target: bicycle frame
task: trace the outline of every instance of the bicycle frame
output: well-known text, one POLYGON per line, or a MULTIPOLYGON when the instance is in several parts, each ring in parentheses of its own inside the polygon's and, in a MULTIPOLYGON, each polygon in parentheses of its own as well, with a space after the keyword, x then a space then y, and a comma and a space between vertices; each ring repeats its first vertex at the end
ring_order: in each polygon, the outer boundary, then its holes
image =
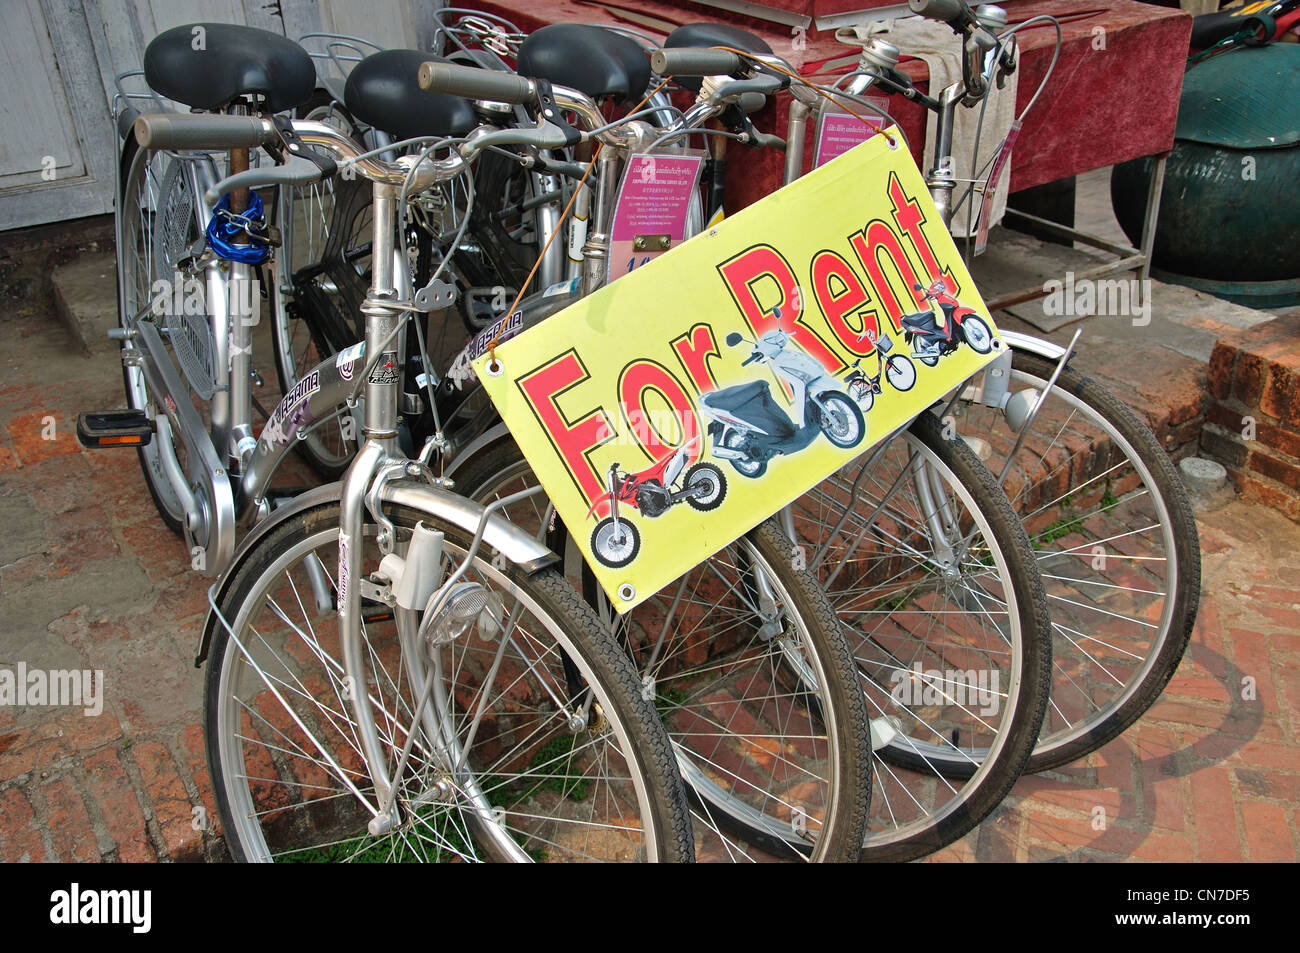
MULTIPOLYGON (((430 598, 434 604, 461 578, 484 543, 527 573, 552 563, 556 557, 547 547, 495 513, 520 495, 485 508, 450 492, 423 461, 408 460, 398 447, 397 419, 402 375, 375 373, 387 355, 400 361, 411 281, 395 241, 399 195, 409 173, 424 187, 459 172, 466 161, 455 155, 438 163, 405 158, 393 164, 361 159, 358 165, 374 182, 371 286, 362 308, 365 319, 365 361, 358 349, 326 360, 303 380, 311 382, 286 395, 251 454, 239 489, 243 513, 258 509, 268 476, 292 440, 283 427, 290 409, 302 407, 310 415, 354 404, 353 396, 361 390, 363 446, 340 483, 313 490, 260 523, 230 560, 229 569, 209 591, 210 611, 196 661, 202 662, 216 625, 230 626, 215 608, 246 558, 273 528, 305 510, 336 499, 340 504, 337 606, 342 662, 351 685, 366 686, 360 609, 362 596, 391 603, 391 592, 359 577, 366 513, 380 526, 378 541, 382 553, 394 553, 396 541, 393 525, 384 515, 384 503, 401 505, 447 521, 475 534, 463 561, 436 588, 430 598)), ((376 804, 360 799, 372 814, 371 833, 380 834, 398 823, 390 775, 367 691, 357 691, 350 700, 368 770, 375 785, 376 804)), ((431 680, 413 624, 414 612, 394 611, 413 691, 427 701, 431 680)), ((319 124, 298 123, 294 130, 314 145, 326 147, 344 160, 359 155, 359 147, 335 131, 319 124)), ((442 737, 433 711, 422 701, 415 716, 435 742, 442 737)), ((482 798, 480 806, 490 816, 490 805, 482 798)))

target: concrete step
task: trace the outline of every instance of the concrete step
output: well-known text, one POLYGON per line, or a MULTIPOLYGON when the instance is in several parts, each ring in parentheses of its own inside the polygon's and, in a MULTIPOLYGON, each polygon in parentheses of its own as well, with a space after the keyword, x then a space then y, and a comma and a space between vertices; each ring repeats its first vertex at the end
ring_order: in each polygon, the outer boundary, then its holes
POLYGON ((50 272, 56 313, 86 356, 118 350, 119 345, 107 337, 107 330, 118 326, 114 254, 110 252, 84 254, 72 261, 55 267, 50 272))

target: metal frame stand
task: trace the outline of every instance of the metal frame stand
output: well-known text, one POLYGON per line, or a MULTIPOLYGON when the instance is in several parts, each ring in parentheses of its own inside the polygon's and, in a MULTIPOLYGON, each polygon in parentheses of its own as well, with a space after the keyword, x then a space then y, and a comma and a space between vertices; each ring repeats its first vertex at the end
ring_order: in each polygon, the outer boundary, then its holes
MULTIPOLYGON (((1137 268, 1143 288, 1150 274, 1152 250, 1156 231, 1167 158, 1167 154, 1156 157, 1151 173, 1140 248, 1119 244, 1032 214, 1008 208, 1005 215, 1009 218, 1013 216, 1044 231, 1062 238, 1079 242, 1119 256, 1118 261, 1093 268, 1075 276, 1076 281, 1100 278, 1137 268)), ((991 298, 987 303, 989 310, 994 311, 1045 297, 1049 294, 1040 284, 991 298)))

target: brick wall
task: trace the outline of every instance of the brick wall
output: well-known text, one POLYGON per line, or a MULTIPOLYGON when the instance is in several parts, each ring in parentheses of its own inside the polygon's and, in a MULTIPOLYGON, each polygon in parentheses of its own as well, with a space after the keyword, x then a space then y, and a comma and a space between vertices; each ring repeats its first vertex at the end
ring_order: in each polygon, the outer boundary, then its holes
POLYGON ((1200 443, 1204 454, 1224 464, 1239 491, 1249 499, 1264 503, 1300 523, 1300 314, 1291 314, 1221 337, 1213 350, 1208 371, 1209 405, 1200 443))

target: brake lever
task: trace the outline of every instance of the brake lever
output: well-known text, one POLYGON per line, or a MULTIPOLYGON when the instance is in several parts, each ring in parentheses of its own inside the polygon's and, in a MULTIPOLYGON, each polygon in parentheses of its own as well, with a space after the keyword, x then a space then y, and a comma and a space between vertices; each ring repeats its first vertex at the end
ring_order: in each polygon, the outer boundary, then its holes
POLYGON ((204 200, 211 207, 215 207, 223 195, 238 189, 277 185, 307 185, 324 178, 325 172, 320 166, 306 158, 290 154, 283 165, 250 169, 219 181, 205 191, 204 200))
POLYGON ((748 116, 744 116, 742 128, 742 142, 752 147, 767 148, 773 148, 784 151, 787 145, 786 140, 776 135, 760 132, 753 124, 748 116))

